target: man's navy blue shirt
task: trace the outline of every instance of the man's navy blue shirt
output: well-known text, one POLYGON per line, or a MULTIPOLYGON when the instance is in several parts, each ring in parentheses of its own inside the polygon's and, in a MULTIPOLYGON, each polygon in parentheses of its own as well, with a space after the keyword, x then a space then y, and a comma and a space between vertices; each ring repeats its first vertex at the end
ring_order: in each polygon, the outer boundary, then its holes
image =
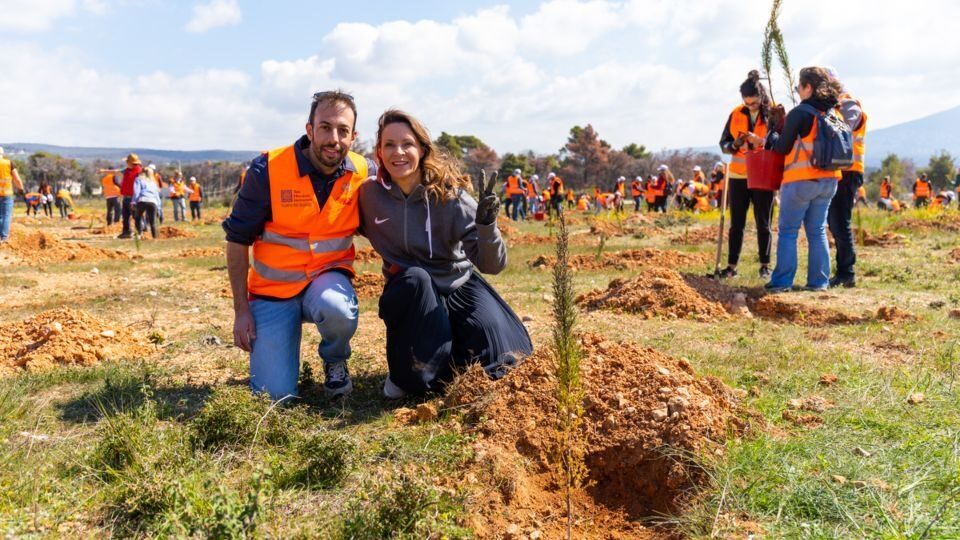
MULTIPOLYGON (((226 234, 226 241, 250 246, 262 234, 266 223, 272 219, 270 192, 267 158, 267 154, 262 154, 253 160, 245 174, 244 181, 230 215, 223 221, 222 226, 226 234)), ((316 169, 305 153, 309 151, 310 142, 305 134, 295 144, 295 154, 299 175, 304 176, 309 175, 321 211, 330 195, 334 182, 348 172, 355 172, 355 168, 350 158, 345 158, 332 175, 327 175, 316 169)), ((368 175, 376 175, 376 167, 368 160, 368 175)))

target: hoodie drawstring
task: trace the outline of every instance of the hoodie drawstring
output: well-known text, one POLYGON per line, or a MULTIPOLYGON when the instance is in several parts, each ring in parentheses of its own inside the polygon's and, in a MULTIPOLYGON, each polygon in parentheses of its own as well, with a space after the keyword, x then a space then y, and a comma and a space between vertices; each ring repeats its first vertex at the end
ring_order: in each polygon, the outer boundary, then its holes
POLYGON ((431 216, 429 202, 429 195, 425 193, 424 199, 426 206, 426 215, 425 232, 427 233, 429 249, 429 258, 433 258, 432 243, 432 229, 431 216))

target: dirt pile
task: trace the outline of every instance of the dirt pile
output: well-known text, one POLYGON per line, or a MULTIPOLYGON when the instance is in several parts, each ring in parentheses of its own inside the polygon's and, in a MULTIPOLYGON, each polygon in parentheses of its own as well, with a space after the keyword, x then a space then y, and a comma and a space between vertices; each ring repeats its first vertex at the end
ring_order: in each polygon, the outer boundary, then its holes
POLYGON ((157 239, 183 239, 196 237, 196 233, 171 226, 162 226, 157 229, 157 239))
POLYGON ((180 258, 199 258, 218 257, 225 258, 225 253, 223 248, 187 248, 189 249, 184 249, 178 252, 177 257, 180 258))
POLYGON ((841 325, 865 323, 870 319, 865 316, 848 314, 833 309, 785 301, 775 296, 766 296, 756 300, 750 306, 752 312, 759 317, 780 322, 787 322, 807 326, 841 325))
POLYGON ((371 247, 361 248, 355 250, 355 263, 374 263, 381 262, 382 260, 379 254, 371 247))
POLYGON ((106 359, 132 358, 145 356, 152 351, 146 342, 131 333, 120 325, 102 320, 84 311, 67 308, 59 308, 40 313, 20 323, 0 326, 0 375, 11 374, 24 369, 31 371, 49 369, 55 366, 72 364, 92 365, 106 359))
POLYGON ((855 241, 865 246, 880 247, 900 246, 904 244, 907 238, 903 235, 894 233, 888 231, 881 234, 875 235, 867 231, 860 232, 859 230, 854 230, 854 237, 855 241))
POLYGON ((949 257, 951 261, 956 263, 960 263, 960 247, 956 248, 955 248, 950 252, 949 257))
POLYGON ((520 234, 519 229, 506 223, 498 224, 498 228, 502 236, 508 237, 513 236, 520 234))
MULTIPOLYGON (((718 231, 716 227, 707 227, 688 230, 678 235, 673 237, 670 241, 672 245, 695 245, 709 243, 716 243, 718 236, 718 231)), ((728 233, 724 230, 724 241, 728 240, 728 233)))
POLYGON ((541 235, 526 233, 517 233, 506 237, 508 246, 529 245, 552 244, 556 241, 554 237, 547 235, 541 235))
POLYGON ((353 280, 353 285, 356 295, 360 298, 379 298, 383 290, 385 281, 382 273, 364 272, 356 275, 353 280))
POLYGON ((109 259, 129 259, 131 255, 119 250, 108 250, 89 246, 79 242, 65 242, 57 235, 38 230, 32 231, 15 224, 11 229, 10 237, 4 249, 8 250, 25 264, 36 264, 70 262, 85 262, 109 259))
POLYGON ((896 323, 904 322, 908 322, 916 320, 916 316, 896 306, 881 306, 876 313, 875 318, 880 321, 896 323))
POLYGON ((916 218, 914 217, 901 219, 894 223, 890 228, 896 230, 916 231, 919 230, 937 230, 955 232, 960 232, 960 215, 943 212, 929 219, 916 218))
POLYGON ((721 303, 706 298, 688 284, 678 272, 665 268, 649 267, 637 277, 628 279, 620 278, 611 281, 606 289, 595 290, 579 296, 576 302, 589 310, 603 309, 616 312, 637 314, 646 319, 652 318, 683 319, 689 318, 701 321, 716 321, 728 318, 728 312, 721 303))
POLYGON ((122 223, 115 223, 108 226, 106 225, 98 227, 94 227, 89 229, 89 233, 92 235, 101 236, 112 236, 119 235, 122 231, 122 223))
MULTIPOLYGON (((673 251, 667 251, 651 248, 642 249, 602 253, 599 261, 595 255, 578 255, 569 258, 569 265, 573 270, 629 269, 644 266, 653 266, 669 268, 698 265, 706 263, 709 257, 706 253, 684 253, 673 251)), ((556 257, 542 255, 528 261, 528 267, 539 269, 552 269, 556 263, 556 257)))
MULTIPOLYGON (((582 431, 587 469, 592 486, 575 497, 579 515, 576 538, 634 538, 652 535, 637 522, 638 518, 676 510, 694 485, 704 480, 703 472, 692 463, 692 456, 722 455, 727 434, 742 434, 750 427, 733 391, 716 378, 697 376, 687 360, 673 358, 635 344, 607 342, 597 335, 581 337, 585 398, 582 431)), ((560 537, 564 525, 562 497, 554 481, 552 459, 556 440, 555 363, 549 351, 544 350, 535 354, 500 381, 492 384, 476 368, 451 385, 444 406, 464 409, 467 421, 477 421, 476 463, 496 488, 488 491, 476 503, 481 522, 477 524, 478 536, 494 536, 511 524, 540 530, 545 538, 560 537)))

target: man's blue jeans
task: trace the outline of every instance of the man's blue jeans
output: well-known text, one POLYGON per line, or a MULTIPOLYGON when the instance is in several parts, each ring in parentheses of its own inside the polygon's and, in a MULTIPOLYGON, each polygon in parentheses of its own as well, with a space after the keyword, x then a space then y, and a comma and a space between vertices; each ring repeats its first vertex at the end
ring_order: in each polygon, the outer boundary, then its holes
POLYGON ((14 210, 14 196, 0 196, 0 240, 6 241, 8 238, 14 210))
POLYGON ((807 287, 820 289, 828 287, 830 272, 830 254, 826 234, 827 215, 830 203, 836 193, 838 182, 833 177, 815 180, 790 182, 782 185, 780 189, 780 210, 776 265, 771 277, 770 286, 778 288, 792 288, 798 265, 797 254, 797 239, 801 223, 804 228, 808 244, 808 256, 807 287))
POLYGON ((512 214, 511 218, 513 221, 517 221, 518 217, 523 219, 527 219, 526 218, 523 208, 524 197, 521 193, 521 195, 511 195, 512 210, 512 214))
POLYGON ((345 274, 335 271, 328 271, 315 278, 299 296, 285 300, 253 299, 250 306, 255 325, 256 337, 253 341, 250 359, 250 386, 256 392, 266 392, 274 400, 296 395, 300 364, 300 349, 303 321, 315 324, 322 338, 318 351, 321 358, 325 363, 345 362, 351 354, 350 341, 356 330, 358 322, 358 303, 351 281, 345 274))

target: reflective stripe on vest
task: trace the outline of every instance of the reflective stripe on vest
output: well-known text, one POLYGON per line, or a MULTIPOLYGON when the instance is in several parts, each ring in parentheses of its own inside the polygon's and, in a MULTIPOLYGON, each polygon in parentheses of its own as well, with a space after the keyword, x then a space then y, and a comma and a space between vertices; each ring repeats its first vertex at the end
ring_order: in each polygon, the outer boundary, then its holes
POLYGON ((916 197, 924 197, 929 198, 932 192, 930 183, 918 179, 916 183, 915 194, 916 197))
MULTIPOLYGON (((739 104, 731 113, 729 119, 729 133, 735 140, 739 135, 749 131, 749 113, 745 114, 743 110, 745 106, 739 104)), ((749 145, 745 143, 738 152, 732 155, 728 171, 729 175, 735 178, 745 178, 747 174, 745 153, 749 149, 749 145)), ((762 114, 758 114, 753 133, 760 137, 765 138, 767 134, 767 127, 762 114)))
POLYGON ((815 167, 811 162, 814 146, 818 131, 818 118, 814 116, 810 131, 806 137, 798 137, 794 145, 794 150, 785 163, 782 183, 787 183, 805 180, 815 180, 827 178, 833 178, 838 180, 843 177, 841 171, 829 171, 815 167))
POLYGON ((320 209, 310 176, 300 176, 295 147, 291 146, 267 152, 267 167, 271 201, 271 221, 267 222, 261 236, 254 242, 252 264, 248 276, 248 289, 251 294, 279 298, 291 298, 300 293, 316 276, 333 269, 341 269, 353 275, 352 264, 355 256, 353 237, 359 224, 359 189, 367 174, 366 158, 352 152, 348 153, 349 167, 345 174, 334 181, 330 194, 324 206, 320 209))

